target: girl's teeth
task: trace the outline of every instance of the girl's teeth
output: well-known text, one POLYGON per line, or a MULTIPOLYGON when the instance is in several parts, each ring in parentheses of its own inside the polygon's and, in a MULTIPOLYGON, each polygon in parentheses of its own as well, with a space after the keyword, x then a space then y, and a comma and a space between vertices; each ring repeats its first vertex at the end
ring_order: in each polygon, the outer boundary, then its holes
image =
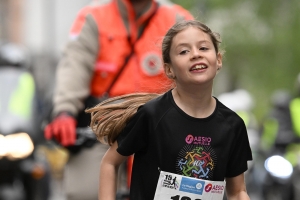
POLYGON ((202 69, 206 67, 203 65, 198 65, 194 67, 197 69, 202 69))

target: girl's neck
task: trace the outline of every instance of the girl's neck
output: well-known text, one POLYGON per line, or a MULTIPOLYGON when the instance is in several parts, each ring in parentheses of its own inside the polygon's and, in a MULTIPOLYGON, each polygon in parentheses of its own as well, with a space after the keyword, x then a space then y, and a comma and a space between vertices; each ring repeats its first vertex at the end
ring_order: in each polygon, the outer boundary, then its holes
POLYGON ((214 111, 216 106, 216 102, 215 98, 212 97, 212 95, 211 91, 198 93, 179 89, 179 88, 175 87, 172 91, 173 98, 178 107, 184 111, 187 114, 193 117, 198 118, 205 118, 211 115, 214 111))

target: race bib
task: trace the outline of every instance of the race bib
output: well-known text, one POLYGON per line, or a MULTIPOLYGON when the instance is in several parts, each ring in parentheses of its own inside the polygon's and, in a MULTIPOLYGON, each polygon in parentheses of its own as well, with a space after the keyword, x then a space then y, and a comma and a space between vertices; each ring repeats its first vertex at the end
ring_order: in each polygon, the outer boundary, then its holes
POLYGON ((225 189, 225 185, 226 185, 224 181, 210 181, 199 179, 184 176, 167 172, 161 171, 158 182, 155 195, 154 200, 223 200, 224 193, 225 189))

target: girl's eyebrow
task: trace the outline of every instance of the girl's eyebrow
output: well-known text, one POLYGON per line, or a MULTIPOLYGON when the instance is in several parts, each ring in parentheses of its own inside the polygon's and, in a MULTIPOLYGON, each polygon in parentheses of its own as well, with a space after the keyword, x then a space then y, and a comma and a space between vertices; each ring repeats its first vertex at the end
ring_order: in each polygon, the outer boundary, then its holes
MULTIPOLYGON (((184 43, 180 43, 176 45, 176 49, 177 47, 186 46, 190 46, 190 44, 188 43, 182 42, 184 43)), ((205 43, 212 43, 210 41, 206 40, 201 40, 196 43, 202 44, 205 43)))
POLYGON ((185 46, 189 46, 191 44, 187 43, 180 43, 176 45, 176 49, 178 47, 185 46))

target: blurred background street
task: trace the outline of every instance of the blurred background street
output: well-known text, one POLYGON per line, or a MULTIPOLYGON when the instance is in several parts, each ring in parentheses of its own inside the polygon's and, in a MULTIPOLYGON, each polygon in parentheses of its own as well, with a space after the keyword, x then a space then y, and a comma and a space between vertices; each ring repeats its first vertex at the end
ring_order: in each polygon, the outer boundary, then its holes
MULTIPOLYGON (((222 70, 217 76, 214 87, 214 95, 243 118, 247 127, 254 160, 249 163, 249 169, 246 175, 246 182, 251 200, 300 200, 300 164, 299 132, 300 114, 299 100, 300 94, 300 0, 275 0, 271 1, 251 0, 172 0, 176 3, 191 11, 195 18, 206 23, 214 30, 221 34, 222 42, 221 47, 226 51, 222 70)), ((22 48, 24 55, 25 70, 32 76, 33 83, 32 96, 28 99, 30 105, 34 100, 33 118, 28 119, 27 123, 31 123, 35 152, 38 161, 22 163, 22 167, 25 171, 30 169, 42 192, 40 200, 65 200, 62 182, 64 174, 64 166, 68 159, 68 151, 53 142, 46 142, 43 137, 43 129, 51 109, 51 99, 53 95, 56 67, 66 43, 69 39, 69 31, 78 11, 84 6, 92 2, 91 0, 0 0, 0 45, 10 43, 15 44, 22 48)), ((9 124, 4 118, 8 118, 4 111, 6 94, 13 90, 13 79, 3 82, 10 77, 14 77, 19 81, 20 74, 13 76, 12 72, 2 71, 0 65, 0 114, 2 123, 9 124)), ((4 159, 1 150, 5 143, 2 143, 2 133, 0 127, 0 160, 4 159)), ((15 107, 26 102, 26 97, 20 96, 21 101, 15 101, 15 107)), ((16 193, 0 186, 0 193, 16 193)), ((16 183, 16 188, 22 192, 25 186, 20 186, 16 183)), ((6 162, 1 163, 0 170, 5 169, 6 162)), ((0 172, 0 182, 6 180, 0 172)), ((26 82, 21 82, 25 85, 29 85, 30 79, 26 82)), ((106 0, 93 0, 94 3, 106 0)))

